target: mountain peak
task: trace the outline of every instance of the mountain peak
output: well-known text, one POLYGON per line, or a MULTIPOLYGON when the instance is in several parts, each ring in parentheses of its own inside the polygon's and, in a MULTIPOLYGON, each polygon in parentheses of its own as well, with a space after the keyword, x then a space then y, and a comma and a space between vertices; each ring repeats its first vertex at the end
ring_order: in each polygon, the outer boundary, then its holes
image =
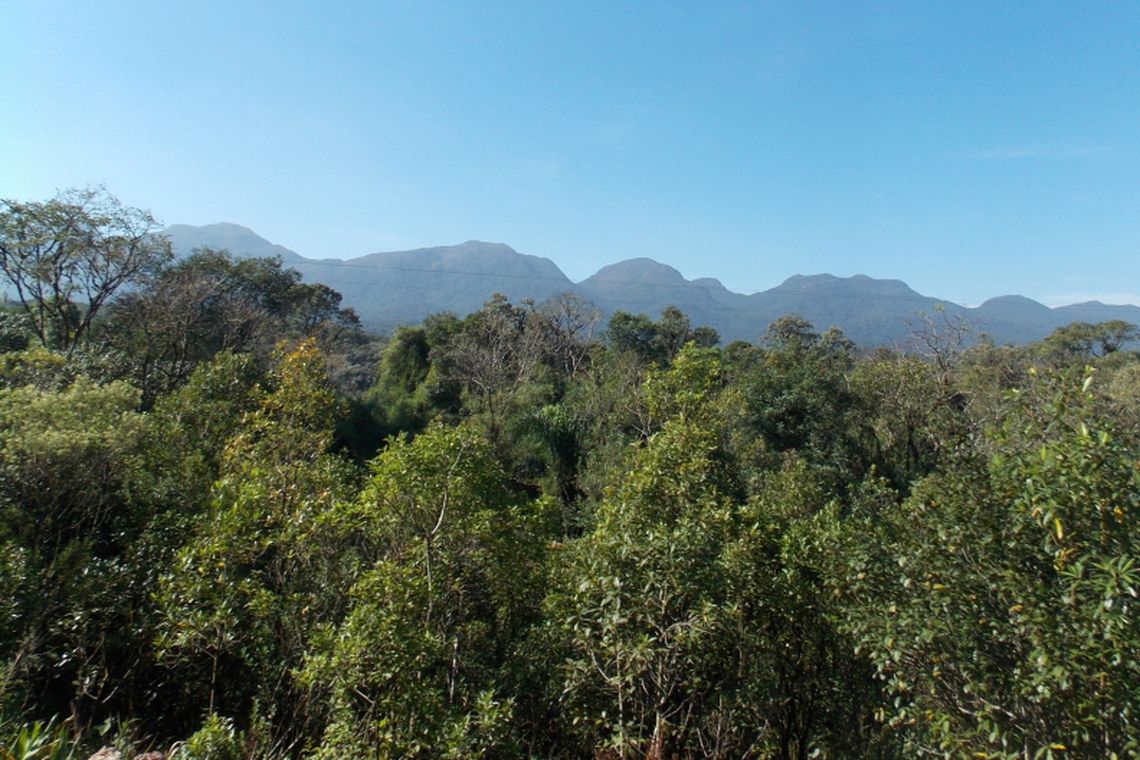
POLYGON ((508 245, 501 243, 495 243, 476 240, 469 240, 458 244, 437 246, 431 246, 405 250, 377 252, 369 255, 385 255, 394 254, 407 255, 411 254, 426 255, 483 255, 488 254, 521 255, 508 245))
POLYGON ((518 252, 510 246, 504 243, 498 242, 490 242, 475 240, 469 240, 452 247, 460 251, 493 250, 505 253, 517 254, 518 252))
POLYGON ((1036 301, 1023 296, 1010 294, 991 298, 982 303, 978 308, 981 309, 1026 309, 1036 311, 1048 311, 1048 307, 1036 301))
POLYGON ((727 291, 728 290, 719 279, 712 277, 704 277, 691 280, 692 284, 708 289, 718 291, 727 291))
POLYGON ((170 240, 176 256, 188 256, 194 249, 203 248, 225 249, 235 256, 241 258, 248 258, 280 256, 284 262, 291 263, 302 259, 300 255, 282 246, 274 244, 259 235, 249 228, 231 222, 220 222, 199 226, 180 224, 171 225, 161 232, 170 240))
POLYGON ((272 246, 272 243, 258 235, 250 228, 230 222, 219 222, 210 224, 197 226, 182 224, 175 224, 168 227, 162 233, 168 236, 173 235, 177 236, 192 233, 203 236, 231 239, 245 243, 253 243, 260 246, 272 246))
POLYGON ((793 275, 777 286, 765 292, 772 294, 796 294, 821 296, 830 293, 856 293, 870 297, 892 297, 921 298, 922 296, 900 280, 875 278, 862 274, 856 274, 849 277, 842 277, 825 273, 809 275, 793 275))
POLYGON ((602 268, 584 282, 599 285, 629 284, 684 285, 689 283, 675 268, 646 257, 638 257, 624 260, 602 268))
POLYGON ((347 261, 355 266, 379 266, 388 268, 415 267, 425 268, 432 271, 451 271, 457 274, 488 273, 508 277, 537 279, 555 282, 563 289, 568 289, 573 285, 550 259, 519 253, 506 244, 471 240, 459 244, 400 251, 378 252, 347 261))

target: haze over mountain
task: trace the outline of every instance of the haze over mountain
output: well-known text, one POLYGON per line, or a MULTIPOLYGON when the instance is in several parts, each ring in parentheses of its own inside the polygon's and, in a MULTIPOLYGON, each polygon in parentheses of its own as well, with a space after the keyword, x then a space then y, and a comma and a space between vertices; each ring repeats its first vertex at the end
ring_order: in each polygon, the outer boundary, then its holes
POLYGON ((747 295, 730 291, 715 278, 685 279, 675 268, 648 258, 633 258, 608 265, 578 284, 573 282, 549 259, 517 252, 505 244, 470 241, 457 245, 370 254, 350 259, 310 259, 268 241, 241 225, 222 223, 203 226, 175 225, 165 230, 177 255, 186 256, 199 247, 225 248, 238 257, 280 256, 285 264, 298 270, 306 282, 321 282, 339 291, 368 328, 386 332, 401 324, 416 323, 434 312, 449 311, 461 316, 474 311, 497 291, 516 303, 528 298, 538 303, 566 290, 579 294, 608 315, 621 310, 657 317, 668 304, 685 311, 694 325, 708 325, 717 329, 724 341, 758 339, 772 321, 787 313, 798 313, 820 329, 838 325, 854 342, 867 347, 906 343, 922 315, 940 312, 950 319, 962 318, 1000 343, 1022 343, 1044 337, 1058 327, 1074 321, 1099 322, 1117 318, 1140 325, 1140 307, 1089 302, 1053 308, 1019 295, 1001 295, 972 308, 918 293, 899 280, 825 274, 794 275, 775 288, 747 295))
POLYGON ((199 226, 177 224, 167 227, 162 233, 170 240, 175 251, 183 255, 197 248, 211 248, 228 250, 235 255, 243 257, 265 257, 280 256, 287 265, 308 260, 283 246, 271 243, 248 228, 233 223, 217 223, 199 226))

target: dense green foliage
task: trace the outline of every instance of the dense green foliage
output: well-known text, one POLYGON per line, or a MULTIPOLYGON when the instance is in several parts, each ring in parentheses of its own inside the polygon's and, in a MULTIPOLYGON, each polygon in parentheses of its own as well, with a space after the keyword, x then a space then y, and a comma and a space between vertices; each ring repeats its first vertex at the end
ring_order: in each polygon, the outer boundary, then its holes
MULTIPOLYGON (((174 264, 158 261, 96 305, 62 289, 40 305, 35 290, 0 316, 0 757, 78 757, 107 742, 129 753, 158 747, 179 758, 632 757, 1129 757, 1140 753, 1140 568, 1140 356, 1128 349, 1137 329, 1123 323, 1069 325, 1039 344, 1017 349, 930 331, 915 342, 921 351, 861 353, 834 328, 823 332, 791 314, 748 342, 718 348, 716 335, 670 308, 657 319, 618 312, 603 327, 591 307, 571 297, 516 305, 498 296, 464 319, 445 313, 395 331, 377 352, 331 290, 303 283, 277 260, 239 260, 204 250, 174 264)), ((109 219, 65 198, 46 204, 6 204, 0 242, 25 258, 54 252, 49 213, 80 218, 105 231, 91 257, 119 255, 109 219), (41 225, 34 245, 11 243, 32 221, 41 225)))

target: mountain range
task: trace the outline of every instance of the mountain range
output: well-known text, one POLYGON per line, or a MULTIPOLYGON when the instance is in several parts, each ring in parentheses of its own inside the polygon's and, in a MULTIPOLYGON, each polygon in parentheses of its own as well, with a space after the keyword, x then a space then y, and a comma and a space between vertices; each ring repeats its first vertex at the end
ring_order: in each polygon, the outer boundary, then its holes
POLYGON ((586 298, 607 316, 618 310, 657 316, 669 304, 685 312, 693 325, 709 325, 717 330, 725 343, 735 340, 757 341, 771 322, 788 312, 802 315, 820 330, 835 325, 860 346, 905 345, 924 315, 940 314, 939 319, 963 320, 998 343, 1023 343, 1042 338, 1058 327, 1075 321, 1096 322, 1118 319, 1140 325, 1140 306, 1109 305, 1094 301, 1052 308, 1022 296, 1003 295, 972 308, 918 293, 899 280, 824 274, 793 276, 772 289, 750 294, 735 293, 713 278, 685 279, 676 269, 648 258, 632 258, 605 267, 582 282, 573 283, 550 259, 519 253, 505 244, 471 241, 457 245, 370 254, 350 259, 310 259, 268 241, 247 228, 235 224, 221 223, 202 226, 174 225, 165 230, 177 255, 184 256, 201 247, 224 248, 239 257, 279 256, 285 265, 299 271, 304 282, 319 282, 339 291, 369 329, 386 332, 401 324, 417 323, 434 312, 449 311, 462 316, 478 309, 493 293, 504 293, 514 304, 528 298, 538 303, 567 290, 586 298))

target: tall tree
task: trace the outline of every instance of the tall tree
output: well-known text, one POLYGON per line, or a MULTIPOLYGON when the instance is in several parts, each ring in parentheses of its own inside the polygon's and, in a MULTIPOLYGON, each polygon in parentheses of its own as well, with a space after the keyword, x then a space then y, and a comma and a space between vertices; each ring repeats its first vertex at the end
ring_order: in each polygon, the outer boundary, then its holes
POLYGON ((110 317, 101 333, 106 341, 133 362, 131 374, 144 393, 144 401, 184 381, 197 364, 222 351, 253 352, 267 358, 274 343, 283 338, 321 337, 323 347, 330 347, 341 335, 356 330, 358 320, 352 310, 340 308, 341 295, 322 284, 301 284, 299 272, 282 266, 280 258, 235 259, 226 251, 199 248, 194 254, 165 269, 141 288, 117 300, 109 309, 110 317))
POLYGON ((31 319, 33 331, 43 345, 68 351, 83 339, 99 311, 121 288, 155 271, 172 257, 170 242, 157 233, 159 226, 149 212, 124 206, 103 187, 65 190, 47 202, 0 201, 0 271, 15 289, 17 299, 31 319))

